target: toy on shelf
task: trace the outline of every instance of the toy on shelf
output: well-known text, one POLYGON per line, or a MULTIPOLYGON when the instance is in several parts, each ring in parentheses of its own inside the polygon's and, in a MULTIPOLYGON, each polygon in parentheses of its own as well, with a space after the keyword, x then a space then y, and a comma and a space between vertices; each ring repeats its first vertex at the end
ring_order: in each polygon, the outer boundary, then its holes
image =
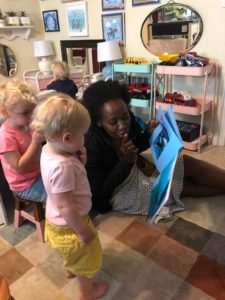
POLYGON ((183 121, 179 121, 177 120, 176 122, 178 126, 179 130, 180 133, 183 140, 187 142, 191 142, 195 140, 195 139, 199 137, 200 131, 200 124, 196 124, 183 121))
POLYGON ((191 95, 189 93, 181 91, 181 92, 177 93, 179 92, 170 93, 166 93, 164 97, 163 102, 171 104, 187 106, 194 107, 198 106, 197 105, 197 101, 191 97, 191 95))
POLYGON ((186 53, 180 54, 180 59, 177 61, 176 61, 175 65, 180 66, 185 66, 198 67, 202 67, 208 65, 209 61, 209 59, 205 57, 197 55, 197 53, 195 52, 188 52, 190 53, 186 53))
POLYGON ((197 55, 197 52, 187 52, 189 53, 172 54, 164 53, 159 55, 159 59, 163 61, 159 64, 166 65, 184 66, 197 67, 201 67, 205 66, 209 64, 209 58, 203 56, 197 55))
POLYGON ((125 64, 149 64, 150 62, 149 60, 143 57, 126 57, 125 62, 125 64))
POLYGON ((173 54, 163 53, 158 56, 159 58, 162 62, 159 64, 170 65, 174 65, 179 58, 180 60, 180 55, 178 54, 173 54))
POLYGON ((151 88, 149 84, 148 83, 140 82, 135 82, 137 83, 132 83, 128 85, 128 88, 132 98, 144 99, 149 99, 150 95, 151 88))

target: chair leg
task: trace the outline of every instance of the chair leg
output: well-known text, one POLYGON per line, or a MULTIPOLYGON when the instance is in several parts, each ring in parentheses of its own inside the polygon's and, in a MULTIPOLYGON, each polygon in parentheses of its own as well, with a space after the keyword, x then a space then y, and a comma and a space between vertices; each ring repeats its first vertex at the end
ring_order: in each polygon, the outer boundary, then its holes
POLYGON ((44 235, 45 219, 45 215, 43 207, 43 204, 39 202, 34 202, 32 203, 34 215, 36 223, 36 227, 39 239, 40 240, 43 242, 44 242, 44 235))
POLYGON ((23 223, 23 219, 21 215, 19 210, 15 209, 14 212, 14 226, 15 228, 19 228, 22 224, 23 223))
POLYGON ((43 203, 39 202, 32 201, 24 199, 22 199, 14 193, 15 204, 14 219, 14 224, 15 228, 17 228, 21 226, 24 218, 27 219, 32 222, 35 223, 37 232, 38 233, 38 237, 40 241, 44 242, 44 232, 45 218, 45 214, 43 206, 43 203), (26 209, 27 207, 32 206, 33 211, 33 215, 28 213, 26 209))
POLYGON ((23 223, 23 219, 21 215, 21 211, 24 207, 24 203, 22 203, 16 195, 14 195, 15 203, 14 220, 14 224, 15 228, 19 228, 22 224, 23 223))
POLYGON ((40 221, 42 222, 36 222, 36 226, 38 237, 40 241, 44 242, 44 232, 45 224, 45 220, 40 221))

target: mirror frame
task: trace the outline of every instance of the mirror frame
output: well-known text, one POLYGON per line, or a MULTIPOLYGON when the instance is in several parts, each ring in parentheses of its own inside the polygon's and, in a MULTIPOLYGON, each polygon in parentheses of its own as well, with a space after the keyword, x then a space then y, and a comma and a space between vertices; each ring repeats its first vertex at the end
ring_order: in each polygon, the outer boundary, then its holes
POLYGON ((201 37, 203 32, 204 26, 203 27, 203 22, 202 18, 198 12, 190 6, 182 3, 172 2, 169 1, 169 2, 163 5, 159 6, 148 14, 144 20, 141 27, 140 35, 142 43, 144 46, 148 51, 150 53, 153 55, 156 55, 152 53, 151 53, 147 46, 145 44, 142 37, 142 31, 145 23, 151 14, 155 13, 160 7, 160 9, 169 5, 176 6, 180 5, 185 7, 193 11, 200 19, 200 26, 198 38, 195 41, 190 47, 186 49, 187 53, 189 51, 197 44, 201 37))
POLYGON ((67 62, 68 63, 67 51, 65 50, 68 48, 96 48, 97 50, 97 44, 106 40, 102 39, 95 39, 93 40, 61 40, 60 42, 61 50, 62 60, 67 62))
POLYGON ((7 45, 0 43, 0 46, 2 46, 2 50, 3 56, 5 60, 5 64, 6 72, 9 74, 2 74, 0 71, 0 75, 6 78, 11 78, 15 75, 18 70, 18 63, 16 57, 16 56, 12 49, 7 45), (11 52, 14 58, 14 60, 15 68, 11 68, 10 63, 8 56, 7 49, 5 48, 8 48, 11 52))

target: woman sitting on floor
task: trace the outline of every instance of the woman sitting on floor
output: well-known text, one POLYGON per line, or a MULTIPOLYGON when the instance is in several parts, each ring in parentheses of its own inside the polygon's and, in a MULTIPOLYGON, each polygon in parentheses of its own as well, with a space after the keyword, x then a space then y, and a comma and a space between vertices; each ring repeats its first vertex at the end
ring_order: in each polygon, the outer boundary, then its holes
MULTIPOLYGON (((133 114, 129 109, 129 105, 130 99, 128 90, 126 85, 121 85, 116 81, 98 81, 90 86, 84 93, 83 102, 90 114, 92 123, 89 131, 86 137, 87 159, 86 167, 88 176, 92 191, 92 197, 93 207, 103 213, 113 209, 128 214, 134 214, 147 215, 152 186, 159 173, 155 168, 153 159, 150 154, 141 154, 149 160, 147 177, 141 170, 143 160, 139 153, 149 148, 149 137, 153 129, 157 124, 153 119, 144 132, 136 122, 133 114)), ((172 213, 184 210, 183 204, 180 200, 180 197, 189 196, 197 197, 212 196, 225 193, 225 170, 219 168, 204 161, 195 159, 187 155, 181 155, 176 164, 169 201, 161 210, 155 221, 156 223, 165 222, 172 219, 172 213)))

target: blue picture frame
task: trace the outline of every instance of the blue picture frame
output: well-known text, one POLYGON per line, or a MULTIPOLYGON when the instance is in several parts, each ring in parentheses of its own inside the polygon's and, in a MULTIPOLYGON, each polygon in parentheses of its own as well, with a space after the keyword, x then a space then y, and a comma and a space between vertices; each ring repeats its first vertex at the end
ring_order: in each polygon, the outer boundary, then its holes
POLYGON ((88 24, 87 9, 87 5, 86 1, 77 1, 79 2, 74 2, 66 4, 67 21, 68 25, 68 30, 69 36, 88 36, 88 24))
POLYGON ((105 41, 116 40, 119 42, 119 45, 124 46, 125 46, 125 36, 124 27, 125 17, 124 13, 116 13, 114 14, 106 14, 102 15, 102 26, 103 38, 105 41))
POLYGON ((58 11, 56 10, 47 10, 49 11, 44 11, 42 12, 44 25, 45 32, 55 32, 60 31, 58 16, 58 11))
POLYGON ((102 0, 102 10, 104 11, 111 10, 115 10, 124 9, 125 5, 125 3, 124 5, 125 0, 102 0))
POLYGON ((142 5, 155 4, 160 3, 160 0, 132 0, 132 6, 138 6, 142 5))

